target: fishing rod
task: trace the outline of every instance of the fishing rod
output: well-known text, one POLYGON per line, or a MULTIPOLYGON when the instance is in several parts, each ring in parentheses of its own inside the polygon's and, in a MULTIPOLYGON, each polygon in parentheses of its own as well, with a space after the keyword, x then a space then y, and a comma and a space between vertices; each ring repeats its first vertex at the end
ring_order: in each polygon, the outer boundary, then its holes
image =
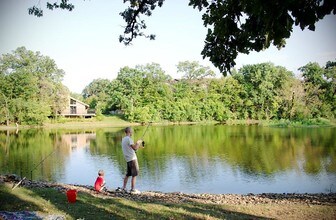
POLYGON ((143 139, 143 138, 147 132, 148 128, 152 122, 149 122, 143 134, 140 139, 143 141, 142 142, 142 147, 146 146, 145 145, 145 141, 142 140, 143 139))
POLYGON ((38 167, 50 156, 56 151, 56 149, 53 151, 39 162, 30 172, 31 172, 31 180, 33 180, 32 177, 33 171, 38 167))

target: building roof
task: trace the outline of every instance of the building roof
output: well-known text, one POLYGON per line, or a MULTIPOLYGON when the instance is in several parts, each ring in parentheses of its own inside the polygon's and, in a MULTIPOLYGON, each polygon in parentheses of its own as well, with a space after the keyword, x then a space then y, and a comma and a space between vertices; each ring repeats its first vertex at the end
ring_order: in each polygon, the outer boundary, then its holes
POLYGON ((89 107, 89 105, 81 101, 70 96, 70 99, 72 99, 79 103, 88 107, 89 107))

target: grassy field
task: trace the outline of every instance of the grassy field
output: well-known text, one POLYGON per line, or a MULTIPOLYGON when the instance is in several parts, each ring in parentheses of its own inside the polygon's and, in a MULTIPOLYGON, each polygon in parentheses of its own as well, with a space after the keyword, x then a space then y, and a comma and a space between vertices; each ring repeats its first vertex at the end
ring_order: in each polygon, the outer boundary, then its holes
POLYGON ((71 127, 75 128, 80 127, 121 127, 131 125, 137 125, 137 123, 131 123, 122 119, 121 117, 117 116, 102 116, 98 118, 91 118, 85 119, 81 118, 77 119, 68 119, 64 118, 59 120, 60 121, 54 122, 50 121, 49 123, 45 123, 43 127, 50 128, 58 128, 67 127, 67 128, 71 127))
POLYGON ((286 204, 261 204, 256 202, 255 204, 218 204, 202 202, 191 202, 186 200, 182 201, 178 199, 164 200, 154 196, 150 201, 142 201, 137 199, 137 195, 129 195, 128 197, 112 196, 108 196, 91 192, 79 191, 77 197, 76 203, 68 203, 65 192, 55 188, 48 188, 34 187, 32 188, 18 187, 12 190, 12 184, 6 183, 0 183, 0 211, 35 211, 42 215, 59 215, 63 216, 67 219, 335 219, 336 215, 336 208, 335 203, 331 205, 320 205, 300 203, 286 204))

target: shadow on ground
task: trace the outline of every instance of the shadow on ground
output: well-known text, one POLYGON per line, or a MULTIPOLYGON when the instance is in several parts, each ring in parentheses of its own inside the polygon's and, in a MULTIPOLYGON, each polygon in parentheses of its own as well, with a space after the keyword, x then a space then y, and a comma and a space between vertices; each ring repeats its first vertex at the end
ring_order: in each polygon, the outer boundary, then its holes
MULTIPOLYGON (((213 218, 224 219, 268 219, 266 218, 228 210, 223 205, 210 205, 198 203, 186 203, 180 204, 165 202, 148 202, 134 201, 126 198, 104 197, 97 197, 85 192, 79 192, 76 203, 71 204, 66 201, 65 194, 59 193, 59 195, 52 198, 46 198, 58 209, 75 219, 81 218, 90 219, 97 219, 95 218, 104 219, 209 219, 213 218)), ((42 197, 45 197, 42 190, 36 193, 42 197)))
POLYGON ((149 202, 139 201, 135 201, 131 198, 122 198, 106 196, 96 196, 86 192, 78 192, 76 203, 68 203, 65 191, 48 188, 22 188, 12 191, 10 187, 0 184, 0 211, 38 211, 47 214, 58 214, 62 213, 68 219, 268 219, 262 217, 229 210, 226 206, 222 205, 184 202, 182 203, 176 203, 161 201, 149 202))

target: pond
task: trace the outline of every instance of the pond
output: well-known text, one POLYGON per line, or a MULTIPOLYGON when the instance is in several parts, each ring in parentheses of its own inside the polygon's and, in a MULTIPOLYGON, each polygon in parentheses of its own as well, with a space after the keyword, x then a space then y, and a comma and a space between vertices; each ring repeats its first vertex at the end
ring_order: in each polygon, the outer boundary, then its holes
MULTIPOLYGON (((140 174, 137 179, 137 188, 142 191, 180 192, 189 193, 235 193, 239 194, 256 193, 319 193, 336 192, 336 128, 277 128, 254 126, 197 125, 149 126, 147 131, 145 126, 134 127, 133 139, 138 139, 145 133, 144 139, 146 143, 145 148, 138 150, 137 154, 140 170, 140 174)), ((93 185, 99 169, 104 169, 108 189, 114 189, 121 186, 126 167, 126 163, 123 157, 120 142, 124 135, 123 128, 91 128, 76 130, 57 130, 35 129, 12 131, 0 131, 0 174, 15 173, 22 177, 35 180, 41 180, 74 184, 93 185)))

